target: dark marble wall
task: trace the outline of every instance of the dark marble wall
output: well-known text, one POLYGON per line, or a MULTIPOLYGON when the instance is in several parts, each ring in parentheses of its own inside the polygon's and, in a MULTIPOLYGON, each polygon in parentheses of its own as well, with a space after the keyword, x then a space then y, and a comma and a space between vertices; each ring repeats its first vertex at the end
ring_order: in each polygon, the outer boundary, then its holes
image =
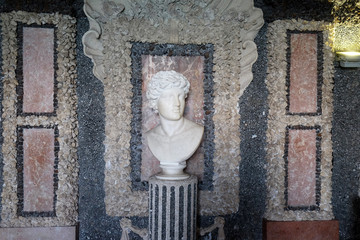
MULTIPOLYGON (((2 151, 0 151, 0 192, 1 194, 3 187, 2 189, 3 183, 2 185, 3 173, 3 158, 2 151)), ((0 71, 0 100, 2 103, 3 95, 3 80, 4 78, 3 73, 4 72, 0 71)), ((2 136, 3 130, 2 125, 2 121, 0 121, 0 146, 4 145, 3 144, 3 134, 2 136)), ((0 26, 0 53, 2 53, 2 30, 0 26)), ((2 69, 2 54, 0 54, 0 69, 2 69)), ((0 212, 2 208, 1 202, 2 198, 0 193, 0 212)), ((2 113, 2 104, 0 104, 0 113, 2 113)), ((0 7, 3 3, 3 0, 0 0, 0 7)), ((0 222, 1 220, 1 214, 0 216, 0 222)))
POLYGON ((120 234, 120 230, 119 221, 110 217, 106 216, 104 199, 105 195, 103 187, 105 163, 103 157, 105 148, 103 144, 105 137, 105 112, 103 90, 103 85, 92 73, 92 64, 90 59, 83 54, 82 47, 81 36, 88 30, 88 22, 86 17, 80 17, 77 23, 78 34, 77 43, 78 47, 77 52, 78 83, 77 88, 78 100, 79 142, 78 155, 80 168, 79 177, 79 225, 80 223, 79 233, 80 239, 100 239, 106 237, 106 239, 116 239, 120 234))
MULTIPOLYGON (((241 120, 240 132, 242 141, 240 146, 242 159, 239 167, 240 171, 240 200, 239 211, 235 214, 223 216, 226 220, 225 233, 228 239, 262 239, 262 220, 265 209, 266 189, 265 177, 266 173, 264 166, 266 162, 265 155, 267 119, 267 91, 265 83, 267 62, 266 39, 267 24, 277 19, 303 18, 309 20, 330 20, 331 5, 326 1, 319 1, 255 0, 255 6, 263 9, 266 23, 260 31, 255 40, 258 47, 259 57, 253 67, 254 79, 239 100, 241 120)), ((120 218, 107 216, 105 212, 103 181, 105 163, 103 157, 105 148, 103 144, 105 124, 105 115, 103 89, 102 83, 92 75, 92 61, 83 54, 81 38, 88 29, 88 22, 82 10, 82 0, 58 1, 54 0, 44 1, 45 5, 34 5, 33 1, 7 0, 0 0, 0 12, 5 12, 13 10, 21 10, 51 12, 58 11, 77 17, 77 56, 78 82, 77 91, 78 97, 79 145, 78 154, 80 167, 79 184, 79 239, 119 239, 121 235, 120 218)), ((333 208, 335 217, 340 223, 340 239, 360 239, 359 232, 355 226, 360 224, 360 201, 358 197, 360 165, 360 149, 358 145, 360 138, 359 126, 360 116, 359 112, 360 90, 360 69, 344 69, 336 67, 334 90, 333 152, 333 208)), ((133 224, 139 227, 147 227, 147 218, 131 218, 133 224)), ((201 217, 198 224, 204 227, 211 225, 214 221, 214 217, 201 217)), ((216 239, 217 231, 210 234, 200 239, 216 239)), ((137 235, 131 234, 131 239, 140 239, 137 235)), ((0 152, 0 171, 2 168, 2 157, 0 152)), ((0 176, 0 192, 2 184, 2 170, 0 176)), ((0 135, 0 145, 3 139, 0 135)), ((0 81, 2 76, 0 72, 0 81)))
POLYGON ((322 21, 320 20, 330 21, 332 20, 331 13, 332 5, 329 1, 325 0, 305 0, 301 1, 295 0, 254 0, 254 5, 257 7, 262 9, 265 21, 269 23, 276 20, 291 19, 295 19, 299 18, 305 20, 311 20, 322 21))
POLYGON ((266 160, 266 154, 265 150, 266 144, 267 116, 267 96, 268 94, 265 82, 267 65, 266 42, 266 34, 267 24, 265 24, 256 37, 255 42, 258 47, 258 60, 253 66, 254 78, 240 99, 240 133, 241 141, 240 150, 241 154, 240 171, 240 203, 238 213, 228 217, 225 228, 227 239, 261 239, 262 235, 262 218, 265 211, 266 189, 266 182, 265 184, 266 172, 265 168, 266 160))
POLYGON ((336 219, 339 220, 340 228, 340 239, 360 239, 360 202, 358 193, 359 189, 360 159, 360 150, 359 146, 360 138, 360 81, 360 69, 347 69, 336 67, 334 82, 334 102, 333 125, 333 174, 332 178, 333 196, 332 200, 333 204, 333 211, 336 219))

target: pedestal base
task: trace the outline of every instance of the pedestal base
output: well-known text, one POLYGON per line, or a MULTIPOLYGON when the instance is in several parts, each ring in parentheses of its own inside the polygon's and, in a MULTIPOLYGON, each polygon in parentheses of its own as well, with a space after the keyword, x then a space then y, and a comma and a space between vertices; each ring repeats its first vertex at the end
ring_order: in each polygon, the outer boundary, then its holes
POLYGON ((183 172, 183 171, 186 166, 186 161, 182 161, 184 162, 175 163, 169 162, 160 162, 161 173, 155 175, 156 178, 163 180, 182 180, 186 179, 190 177, 190 175, 183 172))
POLYGON ((175 181, 188 179, 191 176, 189 175, 184 173, 182 174, 171 175, 160 173, 158 174, 156 174, 155 177, 160 180, 171 180, 175 181))
POLYGON ((191 176, 184 180, 162 180, 152 176, 149 180, 149 239, 186 239, 191 240, 196 239, 196 224, 197 202, 197 179, 195 176, 191 176))

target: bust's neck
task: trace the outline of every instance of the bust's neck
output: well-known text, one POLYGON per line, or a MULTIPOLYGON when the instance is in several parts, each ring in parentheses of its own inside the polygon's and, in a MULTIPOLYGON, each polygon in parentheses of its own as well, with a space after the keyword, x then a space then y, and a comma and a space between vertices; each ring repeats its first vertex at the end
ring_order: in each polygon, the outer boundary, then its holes
POLYGON ((178 120, 173 121, 171 120, 166 119, 160 115, 159 116, 160 118, 161 128, 165 135, 171 137, 181 132, 184 126, 184 118, 182 117, 178 120))

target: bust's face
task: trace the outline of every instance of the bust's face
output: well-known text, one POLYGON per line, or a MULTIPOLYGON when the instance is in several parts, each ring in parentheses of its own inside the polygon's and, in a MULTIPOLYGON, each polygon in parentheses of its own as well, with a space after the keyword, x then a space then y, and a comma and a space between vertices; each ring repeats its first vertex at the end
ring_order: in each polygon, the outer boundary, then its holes
POLYGON ((172 89, 167 89, 163 91, 159 98, 157 102, 157 104, 159 115, 168 120, 175 121, 181 119, 183 115, 185 104, 185 95, 183 90, 179 88, 170 88, 172 89))

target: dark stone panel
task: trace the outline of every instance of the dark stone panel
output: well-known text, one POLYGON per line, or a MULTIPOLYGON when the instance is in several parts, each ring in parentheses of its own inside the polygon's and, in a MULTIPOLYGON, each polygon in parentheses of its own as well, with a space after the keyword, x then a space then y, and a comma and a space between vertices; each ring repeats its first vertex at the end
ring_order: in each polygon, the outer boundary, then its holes
POLYGON ((154 239, 158 239, 158 238, 159 230, 158 232, 159 224, 158 226, 159 222, 159 187, 160 186, 156 185, 155 190, 155 226, 154 239))
POLYGON ((3 12, 4 11, 5 1, 6 0, 0 0, 0 12, 3 12))
POLYGON ((180 230, 184 228, 184 212, 185 210, 183 206, 184 206, 184 188, 182 185, 179 190, 179 222, 179 239, 183 239, 183 232, 180 230))
POLYGON ((167 208, 166 210, 167 200, 167 188, 168 187, 164 186, 162 188, 162 204, 161 202, 162 208, 162 215, 161 217, 163 221, 164 221, 162 225, 161 239, 166 240, 166 230, 167 232, 166 226, 166 222, 164 225, 164 222, 168 221, 166 218, 167 208))
POLYGON ((192 223, 191 220, 191 209, 192 205, 191 203, 192 195, 191 186, 189 183, 188 188, 187 193, 188 191, 187 207, 186 211, 188 212, 186 213, 187 219, 187 224, 186 222, 187 228, 187 238, 185 239, 191 239, 191 232, 190 227, 192 223))
POLYGON ((76 16, 76 12, 74 6, 77 6, 73 3, 78 0, 0 0, 0 12, 9 12, 14 10, 17 11, 22 11, 42 13, 47 13, 58 12, 62 14, 68 14, 66 15, 76 16))
POLYGON ((340 239, 360 239, 359 231, 360 211, 360 205, 358 193, 359 189, 360 165, 360 150, 359 146, 360 138, 360 130, 359 126, 360 118, 360 81, 360 69, 348 69, 337 67, 335 68, 334 89, 334 102, 333 125, 332 135, 333 145, 333 168, 332 185, 333 191, 332 195, 333 211, 336 219, 339 220, 340 230, 340 239))
POLYGON ((323 20, 328 21, 332 21, 331 11, 332 9, 332 3, 326 0, 305 0, 301 1, 295 0, 254 0, 254 6, 263 9, 264 17, 265 21, 269 23, 276 20, 285 19, 298 19, 298 18, 306 20, 316 20, 320 21, 323 20))
MULTIPOLYGON (((171 187, 170 192, 171 190, 170 201, 170 220, 169 218, 170 224, 170 236, 175 236, 175 187, 171 187)), ((151 227, 151 224, 150 225, 151 227)))

